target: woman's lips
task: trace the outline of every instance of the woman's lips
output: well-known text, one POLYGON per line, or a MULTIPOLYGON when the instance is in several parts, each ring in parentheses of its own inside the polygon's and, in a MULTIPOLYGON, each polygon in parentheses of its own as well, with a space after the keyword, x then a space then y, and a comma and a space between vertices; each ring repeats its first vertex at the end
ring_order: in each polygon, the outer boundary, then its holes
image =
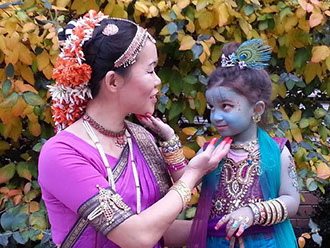
POLYGON ((216 126, 217 130, 220 130, 218 131, 226 129, 228 126, 229 125, 218 125, 216 126))

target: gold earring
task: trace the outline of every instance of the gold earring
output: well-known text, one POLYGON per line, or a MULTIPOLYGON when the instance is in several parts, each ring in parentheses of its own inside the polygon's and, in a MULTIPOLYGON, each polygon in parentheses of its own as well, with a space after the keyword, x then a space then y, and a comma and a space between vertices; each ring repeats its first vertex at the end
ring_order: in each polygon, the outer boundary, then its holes
POLYGON ((256 123, 260 122, 261 118, 261 115, 257 114, 256 114, 252 116, 253 121, 256 123))

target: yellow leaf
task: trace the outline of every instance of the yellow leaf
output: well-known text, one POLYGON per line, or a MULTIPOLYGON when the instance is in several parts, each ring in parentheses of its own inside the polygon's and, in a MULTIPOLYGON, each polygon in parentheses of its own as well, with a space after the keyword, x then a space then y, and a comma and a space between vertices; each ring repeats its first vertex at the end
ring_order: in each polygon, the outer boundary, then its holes
POLYGON ((27 104, 21 96, 19 96, 17 103, 13 106, 11 110, 12 114, 16 117, 19 117, 24 111, 27 105, 27 104))
POLYGON ((205 95, 200 92, 198 92, 196 98, 196 100, 199 100, 200 104, 201 105, 197 108, 196 106, 196 109, 199 115, 201 116, 203 115, 207 104, 206 100, 205 95))
POLYGON ((196 141, 200 148, 203 148, 204 144, 206 141, 205 137, 201 136, 197 136, 196 141))
POLYGON ((201 55, 199 57, 200 62, 203 64, 203 62, 204 62, 206 58, 206 54, 204 50, 201 55))
POLYGON ((221 3, 219 6, 218 10, 217 8, 218 14, 218 24, 220 27, 224 26, 227 22, 230 16, 228 12, 227 5, 225 3, 221 3))
POLYGON ((14 140, 15 141, 17 141, 21 134, 22 130, 22 123, 19 117, 14 119, 13 118, 9 124, 4 126, 4 137, 6 138, 10 138, 14 140))
POLYGON ((72 1, 70 0, 56 0, 56 6, 61 7, 65 7, 72 1))
POLYGON ((6 74, 5 69, 0 69, 0 81, 2 82, 7 79, 7 78, 6 74))
POLYGON ((17 20, 9 19, 9 20, 5 22, 5 28, 8 33, 8 35, 12 35, 11 34, 16 31, 17 25, 17 20))
MULTIPOLYGON (((327 69, 330 70, 330 55, 328 58, 327 56, 326 63, 327 69)), ((1 81, 1 76, 0 79, 1 81)), ((1 73, 0 72, 0 74, 1 74, 1 73)))
POLYGON ((199 15, 198 20, 199 24, 202 29, 206 29, 210 27, 211 27, 211 26, 213 22, 213 17, 212 13, 208 11, 205 11, 199 15))
POLYGON ((305 68, 304 74, 305 76, 305 80, 308 85, 313 79, 314 79, 316 75, 322 75, 322 70, 321 66, 317 63, 318 64, 312 63, 308 63, 305 68))
POLYGON ((19 50, 17 49, 13 49, 15 50, 11 51, 8 49, 7 49, 3 51, 7 56, 6 55, 5 60, 6 64, 11 63, 15 66, 16 62, 17 63, 19 56, 19 50))
POLYGON ((35 112, 33 112, 27 115, 29 120, 31 121, 29 122, 36 123, 38 122, 38 116, 33 113, 35 112))
POLYGON ((301 110, 296 110, 292 115, 290 119, 292 122, 299 122, 301 120, 302 112, 301 110))
POLYGON ((19 60, 25 64, 28 65, 32 65, 33 60, 31 51, 24 45, 21 43, 19 43, 16 49, 20 50, 19 51, 19 60))
POLYGON ((274 83, 272 83, 272 91, 270 99, 272 101, 276 99, 278 95, 279 88, 278 84, 274 83))
POLYGON ((299 17, 299 19, 303 17, 305 17, 306 13, 306 11, 301 7, 299 7, 296 11, 296 15, 298 19, 299 17))
POLYGON ((287 17, 284 25, 285 25, 285 31, 288 32, 298 23, 298 20, 296 16, 294 15, 290 16, 287 17))
POLYGON ((0 140, 0 154, 1 156, 4 152, 5 151, 10 149, 10 144, 7 142, 3 140, 0 140))
POLYGON ((239 24, 241 28, 246 35, 249 35, 251 30, 252 30, 252 26, 244 19, 243 18, 239 19, 239 24))
POLYGON ((29 83, 33 85, 35 84, 35 80, 34 75, 31 68, 28 66, 23 66, 23 65, 19 68, 22 78, 25 80, 29 83))
POLYGON ((183 146, 183 152, 186 158, 189 159, 193 158, 195 156, 196 152, 192 149, 186 146, 183 146))
POLYGON ((34 31, 37 27, 37 25, 36 25, 32 22, 27 22, 29 23, 25 23, 23 26, 23 28, 21 32, 24 33, 26 33, 30 31, 34 31))
POLYGON ((216 31, 214 29, 213 34, 214 38, 218 41, 222 42, 226 42, 226 39, 216 31))
POLYGON ((312 236, 308 233, 305 233, 301 234, 301 236, 307 239, 310 239, 311 237, 312 236))
POLYGON ((193 127, 185 127, 187 128, 183 128, 182 131, 184 133, 189 136, 190 136, 194 135, 197 131, 197 129, 193 127))
POLYGON ((196 42, 190 35, 186 35, 186 37, 185 35, 181 41, 181 45, 179 49, 180 50, 190 50, 196 42))
POLYGON ((19 44, 20 38, 19 34, 16 31, 14 32, 9 36, 9 35, 5 38, 6 42, 6 47, 11 50, 14 51, 12 50, 16 49, 18 42, 19 44))
POLYGON ((207 61, 203 64, 202 69, 207 75, 209 75, 216 69, 214 65, 207 61))
POLYGON ((111 16, 113 9, 116 3, 115 0, 109 0, 107 5, 106 6, 104 10, 104 13, 111 16))
POLYGON ((298 0, 298 1, 300 5, 303 9, 304 10, 308 12, 311 12, 313 9, 313 5, 309 3, 308 4, 306 0, 298 0))
POLYGON ((112 16, 113 17, 127 19, 128 15, 126 11, 124 10, 122 6, 118 5, 115 5, 113 9, 112 16))
POLYGON ((154 6, 151 6, 149 9, 149 11, 152 17, 154 17, 158 16, 159 12, 158 8, 154 6))
POLYGON ((201 41, 201 45, 203 46, 203 51, 207 54, 205 55, 210 56, 210 50, 207 44, 203 41, 201 41))
POLYGON ((287 97, 286 96, 286 91, 287 91, 286 87, 284 83, 280 83, 279 85, 278 83, 278 94, 283 98, 287 97))
POLYGON ((40 135, 41 133, 41 127, 39 123, 38 122, 32 123, 34 122, 29 122, 28 125, 29 130, 32 135, 36 137, 40 135))
POLYGON ((199 11, 200 11, 205 8, 208 4, 208 0, 198 0, 196 7, 196 10, 199 11))
POLYGON ((284 107, 280 107, 279 110, 279 112, 281 112, 283 116, 283 117, 285 120, 289 120, 289 118, 284 109, 282 108, 284 107))
POLYGON ((303 237, 299 237, 298 240, 298 242, 299 248, 303 248, 305 246, 306 242, 304 238, 303 237))
POLYGON ((310 16, 309 23, 311 28, 318 26, 322 22, 324 17, 321 13, 317 12, 315 12, 310 16))
POLYGON ((186 26, 186 29, 191 33, 195 32, 195 26, 193 21, 188 18, 187 17, 188 23, 186 26))
POLYGON ((323 162, 321 162, 316 165, 317 173, 317 177, 325 180, 329 178, 330 176, 330 169, 328 165, 323 162))
POLYGON ((146 14, 149 13, 149 9, 147 5, 140 1, 137 1, 135 4, 135 8, 141 12, 146 14))
POLYGON ((301 143, 299 142, 303 141, 302 135, 300 129, 298 128, 291 128, 291 133, 293 137, 296 141, 296 142, 301 143))
POLYGON ((43 68, 43 72, 46 78, 49 80, 52 78, 53 72, 53 67, 50 63, 44 70, 43 68))
POLYGON ((183 9, 189 5, 190 4, 190 0, 180 0, 177 2, 177 6, 182 9, 183 9))
POLYGON ((317 46, 313 47, 312 52, 312 56, 311 61, 312 63, 316 63, 320 62, 324 60, 329 56, 330 56, 330 48, 328 46, 322 45, 324 46, 317 46))
POLYGON ((47 67, 50 61, 50 59, 48 54, 45 49, 41 54, 37 56, 38 68, 39 71, 41 71, 47 67))
POLYGON ((285 59, 285 67, 287 72, 291 72, 294 68, 293 63, 294 65, 294 53, 295 51, 293 46, 290 46, 289 50, 288 48, 288 53, 285 59))
POLYGON ((22 93, 26 91, 31 91, 37 94, 38 94, 38 91, 32 86, 28 84, 24 84, 24 82, 20 80, 16 80, 14 83, 14 85, 16 92, 22 92, 22 93))

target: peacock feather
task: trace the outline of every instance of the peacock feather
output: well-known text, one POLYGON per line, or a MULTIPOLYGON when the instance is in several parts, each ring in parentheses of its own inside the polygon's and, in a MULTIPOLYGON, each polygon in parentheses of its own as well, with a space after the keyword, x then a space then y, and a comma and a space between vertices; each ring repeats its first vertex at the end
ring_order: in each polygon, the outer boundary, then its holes
POLYGON ((240 67, 245 67, 258 70, 263 69, 268 65, 268 63, 264 63, 269 61, 271 57, 271 47, 267 45, 262 45, 266 42, 260 39, 253 39, 251 40, 245 41, 245 42, 241 44, 235 53, 236 60, 240 67))

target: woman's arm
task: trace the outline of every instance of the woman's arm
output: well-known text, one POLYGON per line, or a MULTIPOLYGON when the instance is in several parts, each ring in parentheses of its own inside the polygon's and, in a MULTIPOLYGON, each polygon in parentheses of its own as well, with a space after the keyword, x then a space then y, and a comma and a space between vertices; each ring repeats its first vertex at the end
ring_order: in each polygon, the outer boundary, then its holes
MULTIPOLYGON (((120 246, 129 248, 132 247, 136 248, 141 247, 153 247, 170 227, 178 215, 182 210, 182 200, 178 193, 171 189, 163 198, 138 215, 133 215, 111 231, 107 236, 111 240, 120 246)), ((219 162, 227 153, 230 147, 230 143, 224 142, 214 149, 214 144, 210 145, 205 151, 191 160, 184 172, 180 180, 187 184, 190 189, 192 189, 198 181, 208 170, 216 168, 219 162)))
POLYGON ((290 152, 285 146, 281 154, 281 184, 279 192, 279 198, 284 202, 287 207, 288 211, 288 218, 296 214, 298 210, 300 202, 299 187, 297 178, 296 167, 292 156, 290 152))
POLYGON ((171 226, 169 228, 164 235, 165 246, 170 247, 181 247, 187 245, 189 237, 190 231, 193 221, 189 220, 175 220, 171 226))

